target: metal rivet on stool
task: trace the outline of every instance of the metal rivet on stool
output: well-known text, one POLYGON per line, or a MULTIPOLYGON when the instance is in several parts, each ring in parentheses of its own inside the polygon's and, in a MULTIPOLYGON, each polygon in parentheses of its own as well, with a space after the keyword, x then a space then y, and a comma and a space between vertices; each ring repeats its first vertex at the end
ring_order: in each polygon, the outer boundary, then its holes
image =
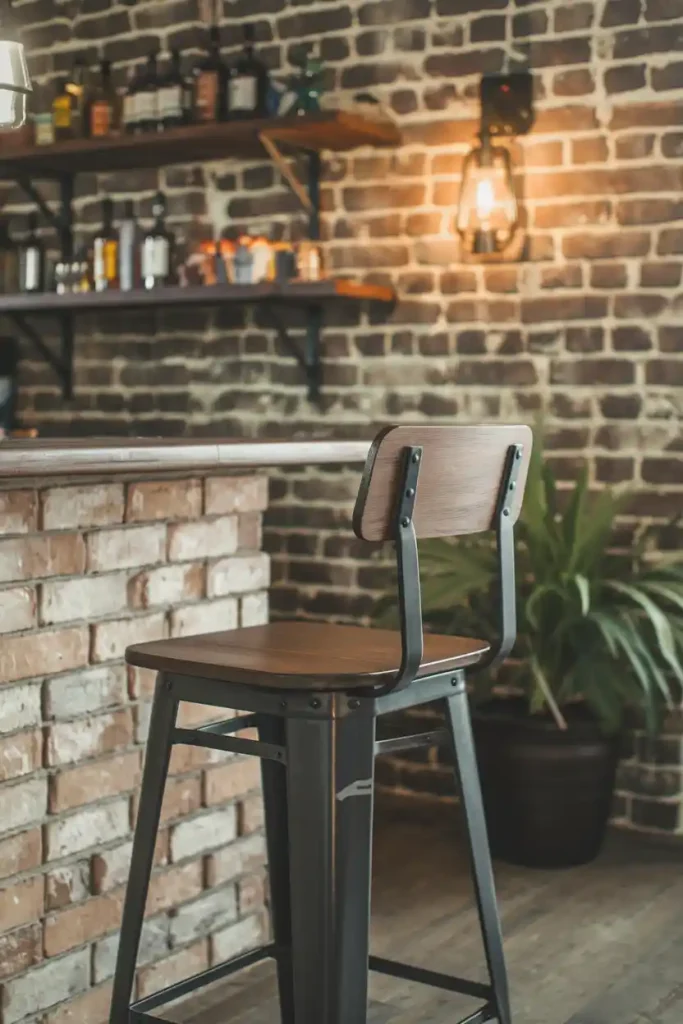
POLYGON ((410 488, 406 491, 406 495, 408 498, 412 498, 415 494, 415 490, 412 488, 410 488))
POLYGON ((417 452, 413 454, 412 459, 413 463, 418 463, 420 460, 420 454, 421 453, 417 452))
POLYGON ((321 706, 321 701, 315 698, 310 701, 310 707, 314 709, 319 709, 321 706))
POLYGON ((348 705, 349 709, 354 710, 358 709, 360 706, 360 701, 357 699, 353 699, 348 702, 348 705))
POLYGON ((286 709, 287 707, 287 702, 286 700, 282 700, 280 703, 280 707, 283 709, 286 709))
POLYGON ((404 517, 401 522, 402 527, 408 527, 410 524, 410 520, 408 517, 404 517))
POLYGON ((509 516, 510 514, 510 510, 506 508, 506 509, 503 510, 503 515, 505 516, 509 516))

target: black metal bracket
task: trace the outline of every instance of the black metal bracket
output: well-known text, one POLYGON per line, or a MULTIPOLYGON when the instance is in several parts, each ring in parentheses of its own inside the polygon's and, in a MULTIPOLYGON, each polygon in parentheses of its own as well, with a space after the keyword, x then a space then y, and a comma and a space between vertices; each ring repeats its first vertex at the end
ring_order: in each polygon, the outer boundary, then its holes
POLYGON ((322 309, 316 305, 306 305, 306 334, 302 348, 292 337, 283 321, 275 304, 271 302, 264 302, 261 307, 275 330, 282 345, 295 360, 300 368, 307 386, 308 399, 313 403, 319 403, 321 396, 322 371, 320 338, 322 323, 322 309))
MULTIPOLYGON (((59 314, 60 337, 60 356, 56 355, 45 343, 42 337, 23 315, 18 313, 7 314, 16 328, 23 336, 40 354, 56 373, 61 383, 64 398, 68 400, 73 397, 73 362, 74 348, 73 313, 65 311, 59 314)), ((59 212, 55 213, 31 179, 23 176, 15 178, 17 184, 38 208, 47 222, 52 226, 59 236, 62 261, 69 262, 73 259, 73 177, 68 175, 59 177, 60 195, 59 212)))
POLYGON ((252 755, 286 764, 286 751, 283 746, 237 737, 232 734, 246 728, 258 727, 259 719, 258 714, 250 714, 193 729, 176 727, 172 732, 171 743, 176 744, 184 744, 235 753, 252 755))

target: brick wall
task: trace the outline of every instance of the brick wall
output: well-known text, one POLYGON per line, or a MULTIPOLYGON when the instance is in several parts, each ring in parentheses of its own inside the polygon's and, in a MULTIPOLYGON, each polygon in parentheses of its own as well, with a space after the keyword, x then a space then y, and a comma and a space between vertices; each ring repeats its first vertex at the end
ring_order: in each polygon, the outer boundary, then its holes
MULTIPOLYGON (((76 399, 65 406, 51 371, 29 354, 22 371, 24 416, 48 432, 279 435, 343 432, 364 437, 386 420, 529 420, 546 409, 554 464, 565 478, 587 457, 593 484, 624 483, 634 491, 627 526, 650 517, 663 523, 680 511, 683 492, 680 420, 683 403, 683 350, 680 321, 683 256, 683 141, 680 94, 683 77, 683 3, 675 0, 359 0, 334 5, 283 0, 236 0, 224 6, 225 57, 235 55, 243 22, 254 19, 261 51, 274 72, 289 73, 293 45, 320 37, 331 91, 347 98, 364 89, 379 97, 404 132, 404 146, 395 152, 361 151, 328 160, 323 195, 326 262, 331 268, 395 285, 401 298, 388 321, 331 310, 325 339, 325 399, 322 411, 308 405, 296 367, 253 311, 199 311, 82 318, 76 344, 76 399), (462 260, 453 225, 463 159, 476 131, 478 76, 510 67, 520 59, 533 69, 538 111, 532 134, 512 144, 528 236, 522 258, 514 264, 484 267, 462 260)), ((273 557, 273 611, 353 620, 370 614, 388 576, 382 563, 368 559, 349 534, 349 508, 358 483, 355 468, 293 473, 274 479, 265 541, 273 557)), ((149 218, 152 192, 160 184, 169 193, 171 222, 187 238, 230 224, 298 218, 297 204, 268 163, 230 163, 78 178, 76 206, 84 233, 99 220, 98 192, 134 197, 139 215, 149 218)), ((40 89, 70 66, 75 51, 112 58, 119 78, 154 45, 197 52, 204 39, 193 0, 159 0, 130 7, 86 4, 74 21, 50 0, 25 0, 19 7, 40 89)), ((681 805, 670 779, 680 776, 680 744, 674 739, 663 762, 669 782, 662 793, 658 758, 649 757, 624 780, 625 820, 637 820, 634 800, 647 801, 649 824, 669 828, 681 805)), ((15 189, 7 199, 22 216, 29 208, 15 189)), ((680 544, 680 532, 670 528, 661 534, 664 546, 680 544)))
MULTIPOLYGON (((125 646, 132 642, 267 621, 268 557, 259 551, 261 518, 266 496, 263 478, 219 478, 49 486, 0 492, 0 1001, 3 1023, 99 1024, 106 1019, 154 679, 149 670, 127 669, 122 660, 125 646)), ((258 761, 190 747, 174 748, 142 940, 137 991, 142 996, 257 943, 265 928, 263 889, 264 847, 258 761)), ((189 726, 227 715, 222 710, 181 703, 180 720, 189 726)))

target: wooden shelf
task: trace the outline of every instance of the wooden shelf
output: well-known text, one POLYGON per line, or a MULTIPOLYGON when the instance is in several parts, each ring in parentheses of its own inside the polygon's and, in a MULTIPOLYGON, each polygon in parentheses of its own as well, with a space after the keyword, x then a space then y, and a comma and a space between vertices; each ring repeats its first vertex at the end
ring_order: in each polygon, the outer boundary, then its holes
POLYGON ((315 282, 263 283, 252 285, 223 285, 182 287, 172 286, 150 290, 113 291, 59 294, 53 293, 0 295, 0 314, 52 314, 61 312, 96 311, 111 309, 133 309, 177 306, 265 303, 313 305, 334 300, 357 302, 370 301, 388 304, 394 302, 395 294, 390 287, 359 283, 346 279, 334 278, 315 282))
POLYGON ((265 131, 273 141, 286 148, 318 152, 323 150, 344 151, 366 145, 377 147, 397 145, 400 141, 399 129, 391 122, 375 121, 353 113, 331 111, 307 116, 226 122, 181 127, 156 134, 126 135, 96 139, 75 139, 44 146, 12 150, 9 144, 0 155, 0 176, 7 178, 27 177, 48 179, 85 172, 104 172, 140 168, 156 168, 182 163, 194 163, 231 158, 256 158, 266 155, 258 136, 265 131))

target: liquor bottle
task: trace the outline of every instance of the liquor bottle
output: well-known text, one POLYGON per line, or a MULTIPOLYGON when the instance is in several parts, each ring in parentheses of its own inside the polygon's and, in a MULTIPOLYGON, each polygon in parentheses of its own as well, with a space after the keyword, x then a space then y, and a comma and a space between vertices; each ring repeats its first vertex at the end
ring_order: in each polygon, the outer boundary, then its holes
POLYGON ((163 193, 158 192, 155 197, 153 205, 154 223, 143 239, 141 251, 141 270, 143 287, 149 289, 170 284, 171 278, 173 235, 165 226, 166 199, 163 193))
POLYGON ((45 287, 45 251, 43 243, 36 234, 37 224, 37 215, 32 213, 29 217, 29 235, 21 244, 19 248, 19 288, 21 292, 42 292, 45 287))
POLYGON ((136 97, 137 115, 136 131, 141 132, 157 132, 159 127, 158 110, 158 103, 159 83, 157 71, 157 56, 155 52, 151 52, 148 56, 145 71, 140 81, 136 97))
POLYGON ((116 99, 111 80, 111 62, 103 59, 100 70, 100 79, 89 105, 89 131, 91 137, 103 137, 111 134, 115 126, 115 113, 116 99))
POLYGON ((134 211, 132 200, 125 200, 122 219, 119 228, 118 248, 119 282, 120 289, 127 291, 140 287, 140 234, 134 211))
POLYGON ((220 56, 220 34, 218 26, 214 24, 209 28, 209 46, 206 54, 197 65, 194 71, 194 121, 203 122, 222 120, 226 115, 226 85, 228 77, 228 70, 220 56))
POLYGON ((75 137, 83 137, 88 135, 87 105, 88 103, 86 77, 86 68, 84 58, 80 56, 75 58, 73 70, 65 86, 70 98, 72 132, 75 137))
POLYGON ((93 277, 95 291, 101 291, 118 288, 118 241, 117 234, 113 226, 113 202, 107 198, 102 201, 103 226, 94 239, 93 254, 93 277))
POLYGON ((71 97, 66 90, 67 83, 67 79, 60 79, 57 83, 55 96, 52 102, 52 114, 55 139, 58 140, 68 139, 73 137, 71 97))
POLYGON ((192 112, 192 91, 191 87, 182 74, 180 50, 174 49, 171 53, 169 66, 159 85, 159 107, 158 116, 162 128, 166 129, 178 126, 189 122, 192 112))
POLYGON ((141 82, 140 69, 137 67, 132 67, 129 72, 127 86, 123 97, 122 120, 122 127, 124 132, 131 135, 137 131, 139 118, 138 98, 141 82))
POLYGON ((244 28, 244 50, 236 65, 228 83, 228 116, 232 118, 254 118, 267 116, 267 100, 269 81, 269 74, 265 65, 254 53, 254 27, 247 24, 244 28))

